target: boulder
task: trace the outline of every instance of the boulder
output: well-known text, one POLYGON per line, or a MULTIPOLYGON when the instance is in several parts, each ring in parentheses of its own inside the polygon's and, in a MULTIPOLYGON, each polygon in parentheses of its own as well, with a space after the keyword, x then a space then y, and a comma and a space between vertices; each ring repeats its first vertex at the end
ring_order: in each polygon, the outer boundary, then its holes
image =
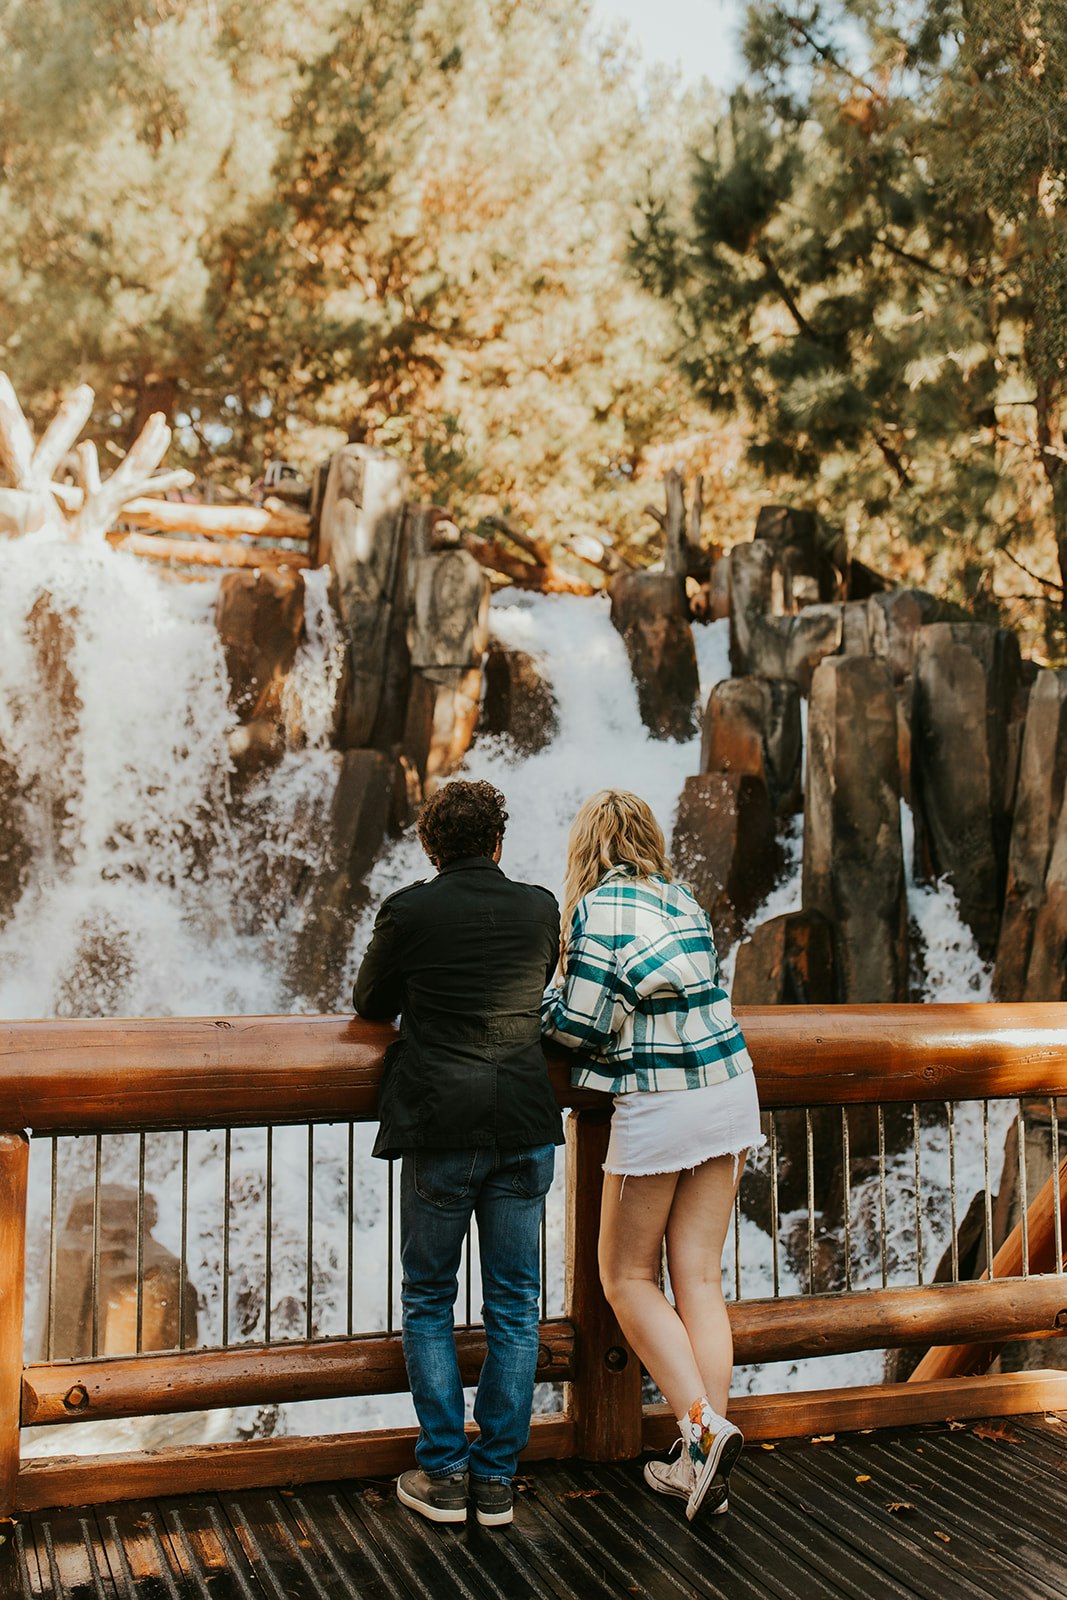
POLYGON ((928 877, 947 877, 958 898, 961 915, 973 931, 980 951, 988 958, 994 952, 1006 879, 1010 824, 1005 776, 1009 765, 1009 732, 1021 679, 1019 647, 1014 634, 980 623, 933 623, 922 629, 916 649, 912 721, 912 778, 915 802, 917 870, 928 877))
POLYGON ((666 573, 623 572, 611 584, 611 620, 625 642, 636 686, 642 722, 656 738, 686 740, 696 732, 695 704, 699 693, 699 673, 690 623, 684 576, 666 573))
POLYGON ((1067 797, 1065 797, 1059 816, 1041 901, 1035 916, 1023 999, 1029 1001, 1062 1001, 1067 999, 1067 797))
POLYGON ((780 864, 773 814, 765 783, 750 774, 717 772, 687 779, 681 797, 673 835, 672 856, 679 879, 687 882, 711 921, 720 955, 725 955, 740 936, 745 920, 752 916, 772 887, 780 864))
POLYGON ((408 475, 404 463, 381 449, 351 443, 333 456, 323 489, 318 521, 317 558, 332 566, 337 578, 339 611, 347 634, 347 701, 342 738, 348 747, 367 746, 374 739, 389 657, 396 648, 395 633, 401 621, 396 595, 403 580, 404 554, 403 525, 408 475))
POLYGON ((785 610, 790 612, 807 603, 827 602, 838 598, 843 590, 842 573, 832 557, 841 551, 830 552, 820 534, 819 519, 814 511, 786 506, 763 506, 758 513, 754 540, 767 542, 777 547, 783 580, 783 598, 785 610))
POLYGON ((482 676, 480 667, 467 669, 442 667, 418 672, 413 677, 401 750, 428 792, 433 785, 457 769, 469 747, 479 718, 482 676))
POLYGON ((786 615, 779 552, 765 540, 734 546, 730 556, 730 659, 735 677, 752 674, 796 680, 805 696, 810 689, 811 675, 820 660, 841 650, 843 638, 843 607, 839 604, 810 604, 794 615, 786 615))
POLYGON ((230 704, 242 723, 262 719, 279 723, 282 719, 282 696, 304 632, 304 583, 300 572, 262 570, 228 572, 222 579, 215 611, 216 627, 221 640, 230 684, 230 704))
POLYGON ((457 768, 469 747, 479 713, 482 683, 482 659, 488 643, 489 581, 481 567, 465 549, 444 549, 418 559, 414 564, 411 601, 406 634, 412 676, 402 736, 402 749, 422 781, 439 779, 457 768))
POLYGON ((750 676, 723 680, 712 689, 704 715, 701 754, 701 772, 719 771, 745 773, 756 777, 765 783, 776 816, 789 816, 802 808, 801 770, 803 749, 800 690, 793 681, 750 676))
POLYGON ((802 894, 804 909, 818 911, 833 924, 841 997, 847 1003, 891 1003, 908 999, 907 915, 900 813, 896 696, 888 666, 871 658, 851 656, 822 662, 814 674, 809 714, 802 894))
POLYGON ((730 580, 730 559, 728 554, 716 558, 713 564, 708 585, 708 603, 705 621, 715 621, 729 618, 731 601, 730 580))
POLYGON ((730 662, 735 677, 763 670, 756 662, 756 637, 766 620, 783 612, 781 580, 778 552, 772 543, 760 540, 734 545, 730 552, 728 584, 730 628, 730 662))
POLYGON ((930 622, 937 620, 940 608, 939 603, 934 597, 921 590, 899 588, 871 597, 867 602, 868 631, 872 654, 887 660, 898 686, 910 680, 913 670, 917 644, 921 629, 930 622))
POLYGON ((527 652, 508 649, 494 642, 489 648, 484 667, 484 692, 479 731, 505 737, 524 755, 533 754, 551 743, 558 729, 558 711, 553 693, 542 675, 537 660, 527 652))
POLYGON ((292 994, 324 1010, 337 1003, 354 916, 366 901, 365 879, 385 838, 395 804, 395 762, 381 753, 369 750, 349 750, 344 753, 327 821, 321 866, 305 891, 301 923, 289 961, 288 980, 292 994))
MULTIPOLYGON (((999 1001, 1018 1001, 1025 997, 1036 921, 1045 901, 1047 876, 1067 788, 1067 671, 1042 670, 1031 691, 1022 746, 1015 807, 1010 840, 1006 892, 993 977, 993 993, 999 1001)), ((1034 998, 1051 999, 1055 996, 1041 994, 1034 998)))
POLYGON ((818 911, 799 911, 778 916, 760 924, 738 948, 731 998, 733 1004, 759 1006, 804 1004, 827 1005, 837 1001, 832 926, 818 911))
POLYGON ((13 764, 6 759, 0 745, 0 928, 8 920, 15 908, 27 883, 33 856, 18 774, 13 764))
POLYGON ((37 764, 38 772, 47 775, 39 801, 35 795, 35 809, 51 835, 44 848, 50 851, 58 865, 69 866, 73 861, 80 798, 84 789, 84 764, 80 731, 82 707, 72 661, 75 657, 77 612, 73 607, 65 613, 51 593, 42 593, 35 601, 26 620, 26 633, 32 655, 40 710, 39 736, 44 746, 37 764))

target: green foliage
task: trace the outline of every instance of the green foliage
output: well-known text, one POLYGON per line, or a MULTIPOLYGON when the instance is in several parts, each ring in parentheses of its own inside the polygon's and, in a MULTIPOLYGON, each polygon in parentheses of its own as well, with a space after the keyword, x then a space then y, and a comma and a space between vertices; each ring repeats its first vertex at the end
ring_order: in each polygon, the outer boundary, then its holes
POLYGON ((696 155, 690 203, 681 211, 659 192, 649 198, 633 246, 642 281, 672 304, 682 338, 684 371, 703 400, 721 410, 741 405, 751 421, 750 455, 764 470, 819 498, 836 522, 921 546, 972 595, 990 587, 990 551, 1017 541, 1058 541, 1067 572, 1067 455, 1063 452, 1064 364, 1067 353, 1067 124, 1067 8, 1056 0, 805 0, 801 5, 751 4, 744 39, 751 77, 712 138, 696 155))
POLYGON ((0 358, 26 399, 47 413, 56 391, 83 377, 99 389, 98 433, 126 436, 144 411, 161 402, 179 422, 179 445, 200 471, 255 474, 263 451, 307 461, 344 438, 369 438, 405 454, 421 490, 472 517, 504 507, 550 536, 593 527, 640 539, 647 488, 634 482, 644 449, 706 425, 706 414, 670 361, 676 340, 669 314, 634 282, 625 259, 633 198, 653 170, 670 183, 702 111, 662 85, 641 101, 626 59, 590 35, 590 0, 566 6, 518 0, 0 0, 0 222, 10 246, 0 275, 0 358))

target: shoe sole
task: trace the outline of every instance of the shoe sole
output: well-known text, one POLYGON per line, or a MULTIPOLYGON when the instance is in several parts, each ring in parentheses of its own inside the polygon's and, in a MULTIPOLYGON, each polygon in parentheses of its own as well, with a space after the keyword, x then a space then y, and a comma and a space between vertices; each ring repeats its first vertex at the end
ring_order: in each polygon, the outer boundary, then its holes
POLYGON ((721 1443, 718 1450, 712 1452, 702 1468, 693 1491, 689 1497, 686 1512, 687 1519, 692 1520, 697 1514, 716 1476, 725 1483, 743 1448, 744 1439, 740 1431, 732 1431, 721 1443))
POLYGON ((498 1512, 484 1512, 476 1507, 476 1519, 479 1525, 486 1527, 500 1526, 512 1523, 513 1519, 513 1508, 509 1507, 505 1510, 498 1512))
MULTIPOLYGON (((649 1471, 649 1464, 645 1463, 644 1478, 646 1483, 654 1492, 688 1501, 689 1495, 687 1491, 668 1485, 649 1471)), ((710 1508, 710 1515, 724 1515, 729 1509, 728 1499, 724 1493, 722 1501, 717 1505, 710 1508)))
POLYGON ((465 1523, 467 1519, 467 1507, 447 1508, 434 1506, 407 1493, 402 1487, 397 1485, 397 1496, 401 1503, 422 1515, 428 1520, 438 1523, 465 1523))

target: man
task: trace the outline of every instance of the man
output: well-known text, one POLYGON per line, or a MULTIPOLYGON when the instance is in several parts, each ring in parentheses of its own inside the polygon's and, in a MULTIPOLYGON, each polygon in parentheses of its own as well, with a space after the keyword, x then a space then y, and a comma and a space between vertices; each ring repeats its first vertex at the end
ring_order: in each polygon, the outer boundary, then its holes
POLYGON ((559 953, 559 912, 549 890, 508 880, 498 865, 507 815, 502 794, 487 782, 454 781, 437 792, 421 812, 417 834, 438 875, 391 895, 382 905, 354 988, 354 1008, 367 1019, 401 1017, 400 1038, 388 1051, 379 1102, 380 1128, 373 1154, 387 1159, 402 1156, 401 1195, 403 1347, 420 1430, 415 1452, 418 1468, 400 1475, 397 1494, 404 1504, 435 1522, 465 1522, 469 1489, 479 1524, 493 1527, 513 1520, 513 1479, 520 1451, 528 1439, 537 1354, 540 1289, 539 1235, 562 1126, 540 1043, 540 1003, 559 953), (481 1434, 470 1444, 464 1432, 464 1400, 452 1328, 461 1252, 472 1214, 477 1221, 487 1346, 473 1413, 481 1434))

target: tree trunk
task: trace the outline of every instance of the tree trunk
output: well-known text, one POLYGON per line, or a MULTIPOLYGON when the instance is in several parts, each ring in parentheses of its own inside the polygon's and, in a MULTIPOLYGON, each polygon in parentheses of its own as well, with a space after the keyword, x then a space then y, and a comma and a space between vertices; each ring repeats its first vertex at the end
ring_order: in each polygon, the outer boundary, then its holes
POLYGON ((151 371, 138 376, 135 391, 135 408, 128 433, 127 448, 137 439, 153 414, 162 413, 168 425, 172 426, 178 395, 178 379, 174 376, 151 371))

